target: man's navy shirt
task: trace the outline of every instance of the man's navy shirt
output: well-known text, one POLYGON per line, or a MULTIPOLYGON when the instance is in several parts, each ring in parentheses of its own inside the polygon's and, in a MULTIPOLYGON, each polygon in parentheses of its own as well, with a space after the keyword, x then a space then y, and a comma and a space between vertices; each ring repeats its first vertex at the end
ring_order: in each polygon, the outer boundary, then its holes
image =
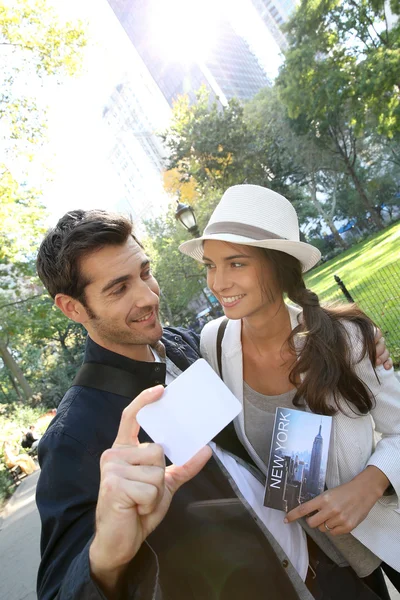
MULTIPOLYGON (((149 536, 126 569, 121 598, 126 600, 202 600, 214 597, 215 590, 222 585, 220 599, 242 600, 245 595, 255 600, 264 600, 267 588, 269 600, 295 600, 297 595, 276 554, 252 515, 238 499, 235 489, 212 457, 201 471, 176 492, 165 518, 149 536)), ((67 392, 60 405, 56 416, 39 444, 39 459, 42 469, 37 489, 37 502, 42 522, 41 552, 42 558, 38 575, 38 600, 104 600, 105 596, 90 576, 89 549, 95 530, 95 514, 100 482, 100 455, 112 445, 117 434, 123 409, 131 402, 131 398, 83 386, 73 386, 67 392)), ((138 394, 144 389, 165 382, 166 364, 134 361, 104 349, 88 339, 84 361, 125 369, 136 377, 138 394)), ((199 357, 197 335, 185 330, 166 328, 162 339, 168 357, 183 371, 199 357)), ((251 461, 236 435, 232 424, 214 439, 220 446, 244 460, 251 461)), ((151 441, 142 429, 139 434, 140 442, 151 441)))
MULTIPOLYGON (((74 559, 87 545, 94 533, 95 510, 100 482, 99 460, 102 453, 113 444, 117 434, 122 412, 132 399, 87 387, 73 386, 66 393, 58 408, 56 416, 40 442, 39 449, 39 461, 42 469, 37 488, 37 501, 42 523, 41 546, 42 559, 38 575, 38 599, 48 600, 55 598, 63 578, 74 559)), ((137 382, 136 396, 143 390, 156 385, 165 383, 166 367, 165 363, 136 361, 110 351, 100 346, 88 337, 85 351, 84 362, 103 364, 125 370, 134 375, 137 382)), ((167 355, 174 364, 183 371, 199 358, 199 338, 196 333, 180 328, 165 328, 162 339, 167 355)), ((139 435, 140 442, 152 441, 142 429, 139 435)))

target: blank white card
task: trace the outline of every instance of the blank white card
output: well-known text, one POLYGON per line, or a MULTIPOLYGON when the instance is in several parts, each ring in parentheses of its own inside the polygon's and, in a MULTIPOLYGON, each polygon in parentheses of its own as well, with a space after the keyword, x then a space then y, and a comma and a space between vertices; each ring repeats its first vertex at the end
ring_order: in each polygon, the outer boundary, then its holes
POLYGON ((237 399, 203 358, 193 364, 168 386, 160 400, 144 407, 137 413, 137 420, 140 425, 155 442, 163 446, 165 455, 176 465, 183 465, 208 443, 228 424, 239 414, 242 408, 241 404, 237 399))

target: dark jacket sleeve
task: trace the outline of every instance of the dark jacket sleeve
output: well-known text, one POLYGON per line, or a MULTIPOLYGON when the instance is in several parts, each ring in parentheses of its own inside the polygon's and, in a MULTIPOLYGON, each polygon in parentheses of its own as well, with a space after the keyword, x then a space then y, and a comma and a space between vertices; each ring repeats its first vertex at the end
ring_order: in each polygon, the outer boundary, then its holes
POLYGON ((195 332, 191 330, 181 327, 165 327, 163 331, 168 331, 171 335, 177 334, 191 347, 193 351, 200 355, 200 336, 195 332))
MULTIPOLYGON (((37 586, 38 600, 105 600, 104 596, 91 577, 89 563, 89 547, 94 534, 95 514, 99 485, 99 458, 93 455, 76 440, 61 432, 55 431, 45 435, 40 444, 39 457, 41 469, 36 498, 42 523, 41 550, 42 559, 39 569, 37 586)), ((152 600, 157 583, 157 559, 149 546, 145 543, 128 568, 124 585, 124 600, 152 600)))

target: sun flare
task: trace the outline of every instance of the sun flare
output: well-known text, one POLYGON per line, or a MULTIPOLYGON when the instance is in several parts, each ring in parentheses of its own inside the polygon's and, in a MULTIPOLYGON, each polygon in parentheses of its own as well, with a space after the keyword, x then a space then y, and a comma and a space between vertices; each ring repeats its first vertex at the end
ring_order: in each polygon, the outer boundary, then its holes
POLYGON ((164 56, 173 61, 188 63, 205 60, 214 43, 217 34, 219 10, 218 2, 207 0, 200 2, 193 0, 163 0, 155 3, 151 29, 152 35, 152 43, 158 46, 164 56))

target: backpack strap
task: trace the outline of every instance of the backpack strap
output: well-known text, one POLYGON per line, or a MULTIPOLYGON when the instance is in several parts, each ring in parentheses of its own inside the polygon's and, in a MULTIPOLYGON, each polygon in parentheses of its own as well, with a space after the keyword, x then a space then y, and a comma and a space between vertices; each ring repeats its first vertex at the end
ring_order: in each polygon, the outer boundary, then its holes
MULTIPOLYGON (((212 439, 213 441, 224 449, 239 457, 246 462, 254 466, 256 466, 254 462, 240 441, 236 433, 234 423, 232 421, 212 439)), ((225 318, 221 322, 218 329, 216 341, 217 360, 220 377, 223 381, 222 366, 222 342, 229 319, 225 318)))
POLYGON ((123 396, 132 399, 136 397, 139 393, 137 377, 125 370, 98 363, 88 363, 83 364, 72 382, 71 386, 83 386, 123 396))
POLYGON ((222 342, 227 324, 228 324, 228 318, 224 318, 221 322, 218 329, 216 341, 216 347, 217 357, 218 369, 220 377, 223 381, 222 364, 222 342))

